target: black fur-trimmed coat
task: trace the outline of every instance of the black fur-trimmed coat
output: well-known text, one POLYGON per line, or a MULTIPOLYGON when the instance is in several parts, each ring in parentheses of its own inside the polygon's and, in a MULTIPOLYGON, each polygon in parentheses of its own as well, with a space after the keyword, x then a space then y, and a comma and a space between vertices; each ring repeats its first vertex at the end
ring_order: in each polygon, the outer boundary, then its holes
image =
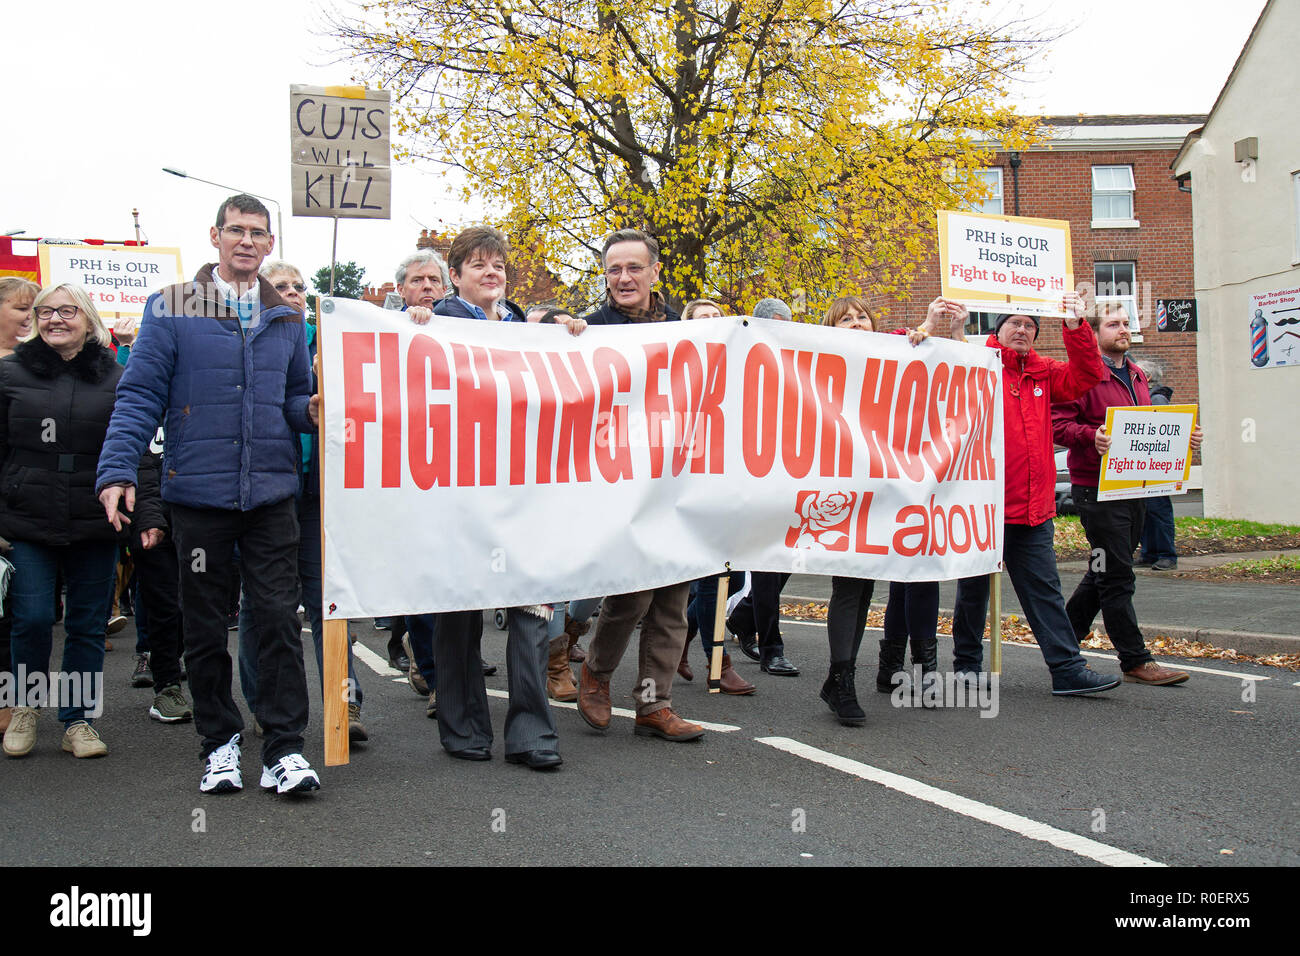
POLYGON ((111 350, 91 338, 77 355, 66 361, 39 337, 20 344, 12 355, 0 358, 0 525, 0 537, 54 546, 117 538, 94 491, 97 463, 114 405, 116 387, 123 371, 111 350))

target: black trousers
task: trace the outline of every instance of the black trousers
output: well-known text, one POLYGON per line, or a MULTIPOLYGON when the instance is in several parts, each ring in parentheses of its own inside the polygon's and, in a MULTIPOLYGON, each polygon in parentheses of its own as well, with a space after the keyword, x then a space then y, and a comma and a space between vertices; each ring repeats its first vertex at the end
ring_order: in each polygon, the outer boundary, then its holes
POLYGON ((299 529, 294 498, 290 498, 246 512, 171 506, 178 561, 185 648, 196 727, 202 739, 201 759, 244 729, 243 719, 232 697, 232 663, 228 648, 227 613, 232 582, 242 576, 245 597, 256 626, 258 682, 254 711, 265 732, 262 757, 266 766, 289 754, 300 753, 309 710, 299 620, 297 614, 299 529), (234 556, 236 543, 240 554, 238 569, 234 556))
MULTIPOLYGON (((492 747, 493 735, 481 659, 483 612, 479 610, 436 613, 433 623, 438 721, 441 745, 451 752, 477 747, 492 747)), ((548 622, 517 608, 510 608, 507 653, 509 704, 504 731, 506 754, 558 749, 558 734, 546 692, 546 674, 549 649, 548 622)))
POLYGON ((147 650, 150 655, 150 666, 154 676, 154 689, 158 691, 181 682, 180 656, 183 649, 182 622, 179 598, 179 567, 176 549, 171 535, 153 549, 144 549, 140 542, 140 530, 133 527, 130 546, 136 571, 137 598, 143 606, 147 623, 147 650))
POLYGON ((880 670, 891 673, 902 669, 906 650, 910 639, 912 663, 921 665, 925 673, 937 669, 937 621, 939 605, 939 582, 891 582, 883 629, 884 635, 880 643, 880 670))
POLYGON ((1143 638, 1132 601, 1136 584, 1132 554, 1140 543, 1146 515, 1145 502, 1141 499, 1097 502, 1095 488, 1072 485, 1072 493, 1084 531, 1092 550, 1087 571, 1065 605, 1076 639, 1083 639, 1089 632, 1099 611, 1108 635, 1118 654, 1122 670, 1129 670, 1153 660, 1143 638))
POLYGON ((849 577, 833 576, 831 597, 828 606, 827 629, 831 663, 855 663, 863 637, 874 588, 874 580, 849 577))
POLYGON ((736 606, 729 617, 734 633, 756 636, 762 660, 785 655, 779 624, 779 608, 781 592, 791 576, 790 572, 750 572, 750 591, 736 606))

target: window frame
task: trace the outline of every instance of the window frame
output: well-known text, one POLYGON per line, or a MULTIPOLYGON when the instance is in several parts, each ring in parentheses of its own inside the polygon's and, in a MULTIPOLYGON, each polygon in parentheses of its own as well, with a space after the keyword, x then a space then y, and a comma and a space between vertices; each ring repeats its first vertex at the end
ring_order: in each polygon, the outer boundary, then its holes
POLYGON ((988 198, 978 203, 971 202, 967 211, 991 215, 1005 215, 1005 189, 1003 168, 999 166, 990 166, 971 171, 978 177, 983 178, 985 174, 993 174, 996 178, 996 184, 993 191, 988 198), (996 200, 997 210, 991 210, 985 207, 996 200))
POLYGON ((1094 300, 1098 310, 1103 303, 1119 302, 1125 306, 1129 316, 1129 332, 1134 335, 1141 335, 1141 331, 1137 300, 1136 260, 1095 260, 1093 273, 1094 285, 1094 300), (1103 294, 1102 289, 1107 286, 1113 290, 1118 284, 1115 275, 1115 267, 1127 267, 1130 271, 1131 279, 1128 293, 1123 295, 1113 294, 1103 294), (1104 267, 1110 267, 1110 278, 1108 282, 1103 282, 1097 271, 1104 267))
POLYGON ((1091 165, 1090 170, 1091 174, 1092 228, 1137 228, 1140 224, 1136 217, 1135 203, 1136 185, 1133 164, 1108 164, 1106 165, 1091 165), (1101 199, 1110 200, 1121 196, 1128 198, 1128 216, 1098 216, 1097 201, 1101 199), (1111 172, 1123 169, 1127 176, 1127 186, 1103 188, 1099 188, 1098 179, 1098 172, 1111 172))

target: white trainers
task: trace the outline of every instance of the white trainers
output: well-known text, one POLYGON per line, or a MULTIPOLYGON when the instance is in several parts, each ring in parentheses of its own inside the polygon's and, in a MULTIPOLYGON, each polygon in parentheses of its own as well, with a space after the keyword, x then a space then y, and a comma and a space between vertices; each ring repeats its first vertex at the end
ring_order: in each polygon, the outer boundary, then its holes
POLYGON ((200 784, 200 791, 204 793, 225 793, 236 792, 242 789, 242 779, 240 767, 240 734, 235 734, 228 743, 212 751, 207 758, 206 770, 200 784))
POLYGON ((320 788, 319 778, 301 754, 290 754, 281 758, 271 767, 263 766, 260 786, 265 789, 275 789, 277 794, 296 793, 306 793, 320 788))

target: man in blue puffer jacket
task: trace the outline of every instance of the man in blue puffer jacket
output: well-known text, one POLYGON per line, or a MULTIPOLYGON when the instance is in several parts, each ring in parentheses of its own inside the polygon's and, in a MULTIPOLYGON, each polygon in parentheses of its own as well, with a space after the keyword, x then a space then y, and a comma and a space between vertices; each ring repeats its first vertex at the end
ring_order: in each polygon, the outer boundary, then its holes
POLYGON ((137 463, 160 420, 166 426, 161 493, 172 509, 173 533, 180 561, 184 640, 196 724, 206 765, 201 792, 233 792, 242 788, 239 745, 244 723, 231 694, 232 663, 227 649, 226 602, 236 570, 233 551, 238 544, 241 575, 259 633, 257 717, 264 730, 262 787, 284 793, 317 790, 320 780, 301 755, 308 710, 299 621, 296 615, 298 526, 295 510, 300 450, 297 433, 313 429, 320 400, 311 394, 310 368, 302 315, 284 301, 257 271, 274 246, 267 209, 252 196, 239 195, 223 201, 209 235, 220 261, 204 267, 192 282, 172 286, 150 296, 131 361, 119 384, 115 407, 99 463, 96 487, 111 523, 123 523, 119 507, 133 507, 137 463))

